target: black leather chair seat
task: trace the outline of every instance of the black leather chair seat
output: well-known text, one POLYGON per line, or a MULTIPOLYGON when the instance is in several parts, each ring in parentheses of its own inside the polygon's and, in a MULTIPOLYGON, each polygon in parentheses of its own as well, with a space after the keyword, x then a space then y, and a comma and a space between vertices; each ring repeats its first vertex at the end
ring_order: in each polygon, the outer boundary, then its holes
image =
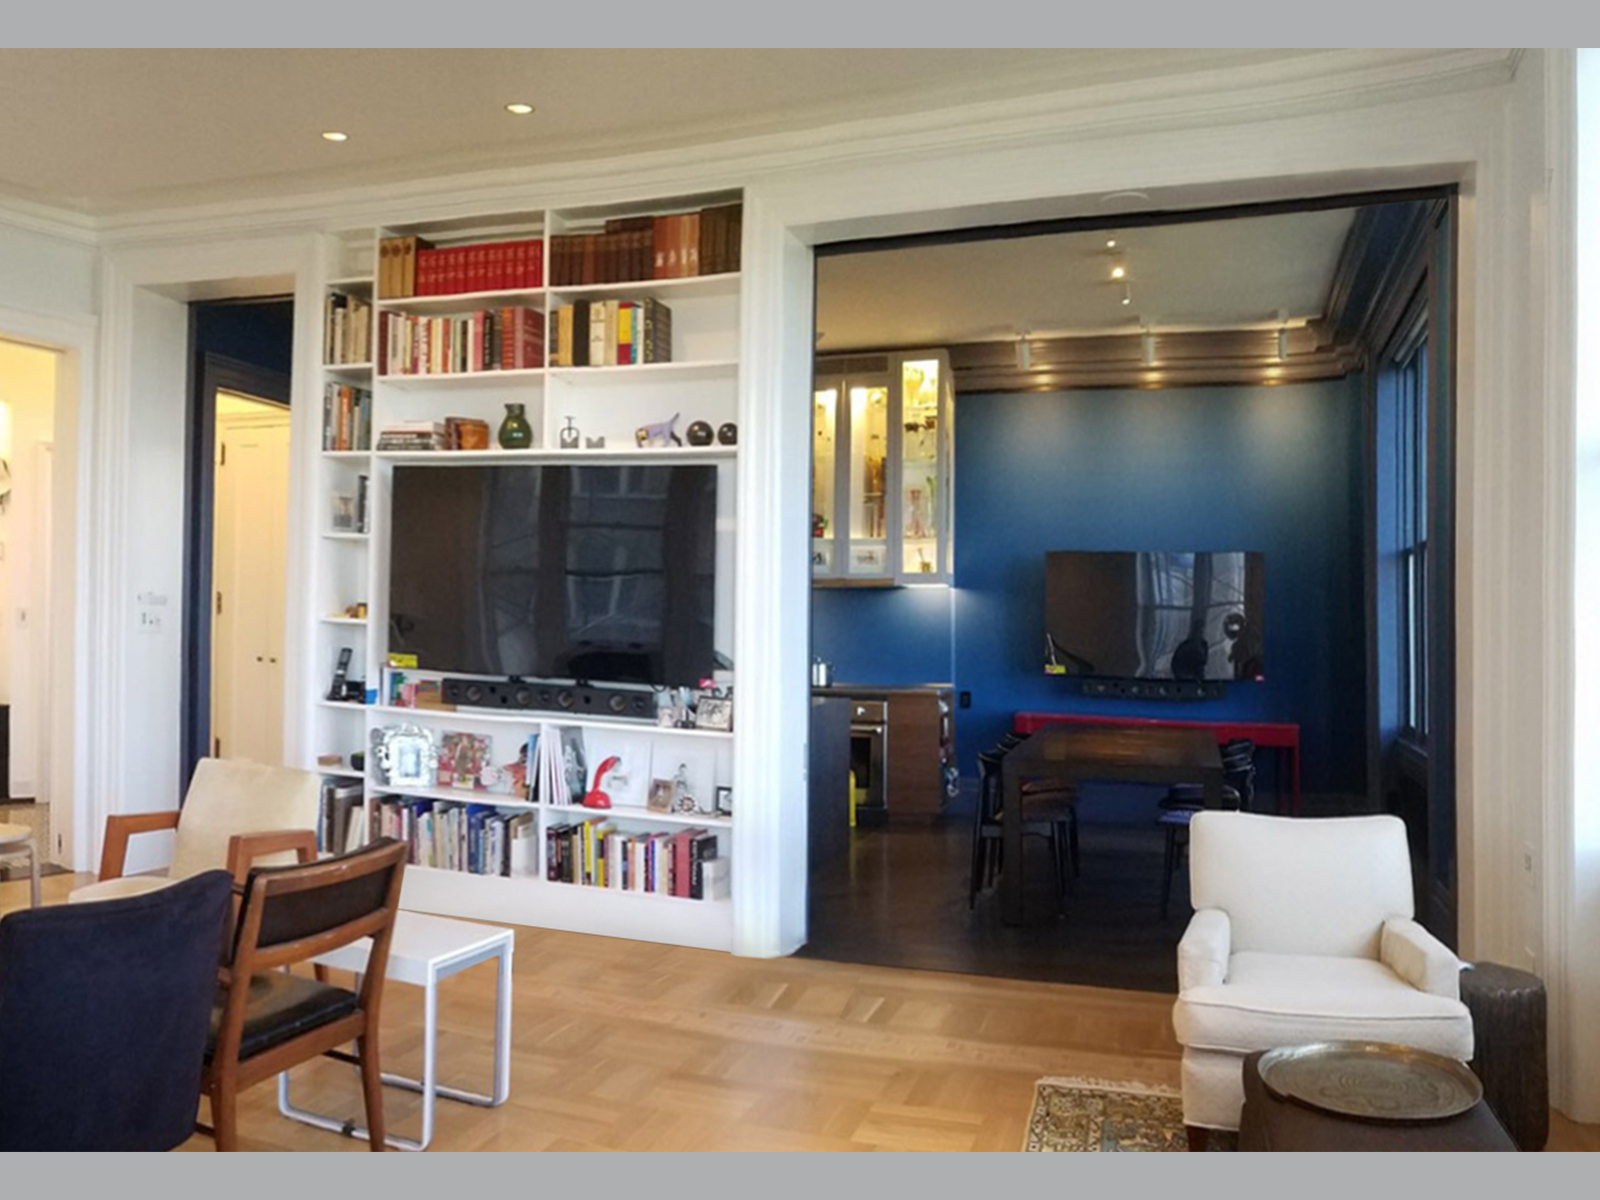
MULTIPOLYGON (((357 997, 353 992, 301 976, 273 972, 252 976, 248 994, 239 1055, 241 1060, 250 1058, 311 1030, 353 1013, 356 1009, 357 997)), ((226 993, 219 991, 212 1013, 205 1057, 209 1063, 214 1051, 226 993)))

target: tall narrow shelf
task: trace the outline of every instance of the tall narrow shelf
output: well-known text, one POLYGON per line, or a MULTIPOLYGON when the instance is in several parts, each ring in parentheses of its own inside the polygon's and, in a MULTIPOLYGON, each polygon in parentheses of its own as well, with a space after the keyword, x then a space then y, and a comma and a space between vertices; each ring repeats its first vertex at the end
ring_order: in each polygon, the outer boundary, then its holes
POLYGON ((454 788, 386 788, 350 765, 352 753, 368 751, 375 730, 410 722, 437 732, 474 731, 494 739, 497 764, 536 730, 576 726, 599 746, 609 737, 649 742, 651 756, 707 762, 716 786, 731 786, 735 743, 730 732, 656 727, 623 719, 558 713, 398 708, 379 701, 387 655, 390 508, 395 468, 577 463, 601 466, 712 464, 718 476, 715 645, 732 653, 738 444, 687 445, 688 428, 699 420, 714 429, 737 422, 740 380, 739 321, 742 279, 738 271, 603 284, 551 286, 551 237, 595 231, 612 219, 687 213, 740 201, 737 192, 621 204, 519 211, 355 229, 329 240, 326 291, 354 295, 369 305, 371 361, 324 364, 323 385, 365 388, 371 395, 369 444, 316 449, 311 476, 318 496, 309 593, 311 717, 307 767, 332 778, 363 781, 368 821, 379 797, 403 795, 446 805, 485 805, 508 813, 530 813, 537 825, 537 865, 533 874, 502 877, 413 865, 407 869, 404 904, 421 911, 718 949, 733 945, 733 908, 730 896, 697 900, 554 882, 546 878, 546 831, 582 820, 610 821, 627 831, 705 829, 717 837, 719 859, 731 858, 733 817, 655 812, 637 806, 595 810, 454 788), (534 309, 546 323, 555 310, 578 301, 645 300, 660 301, 672 311, 672 361, 622 366, 552 367, 548 335, 542 362, 515 369, 410 374, 388 370, 382 326, 386 313, 425 319, 512 307, 534 309), (385 239, 418 237, 440 249, 464 249, 536 238, 542 242, 537 286, 460 288, 443 294, 393 295, 380 252, 385 239), (377 450, 385 424, 440 420, 473 417, 490 425, 492 448, 473 451, 377 450), (367 480, 366 528, 359 531, 332 527, 332 497, 363 475, 367 480), (501 450, 493 438, 510 403, 522 404, 535 433, 532 448, 501 450), (343 649, 351 650, 350 678, 363 680, 365 704, 331 701, 326 697, 335 664, 343 649), (636 429, 672 422, 680 444, 640 446, 636 429), (340 616, 358 602, 368 604, 366 619, 340 616), (562 430, 577 429, 577 446, 563 445, 562 430), (317 766, 317 756, 339 755, 338 766, 317 766))

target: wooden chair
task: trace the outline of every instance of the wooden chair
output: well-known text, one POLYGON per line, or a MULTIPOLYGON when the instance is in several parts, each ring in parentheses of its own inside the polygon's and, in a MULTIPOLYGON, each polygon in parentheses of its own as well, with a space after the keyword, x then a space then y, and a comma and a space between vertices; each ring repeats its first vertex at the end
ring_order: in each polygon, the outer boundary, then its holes
MULTIPOLYGON (((1194 813, 1205 809, 1204 786, 1191 784, 1174 784, 1161 802, 1156 822, 1164 830, 1165 841, 1162 894, 1160 904, 1160 920, 1166 922, 1169 916, 1172 878, 1184 859, 1188 843, 1188 829, 1194 813)), ((1254 797, 1254 743, 1247 739, 1234 739, 1220 748, 1224 771, 1224 783, 1221 809, 1229 811, 1249 811, 1254 797)))
POLYGON ((231 962, 221 973, 202 1090, 210 1099, 213 1127, 196 1126, 214 1135, 218 1151, 237 1149, 237 1093, 319 1055, 359 1066, 372 1151, 385 1149, 378 1040, 380 1002, 407 851, 405 843, 383 838, 360 851, 316 863, 250 870, 245 881, 231 962), (370 936, 373 945, 358 993, 284 971, 286 967, 370 936), (354 1056, 336 1049, 354 1040, 358 1050, 354 1056))
MULTIPOLYGON (((1059 909, 1063 908, 1069 865, 1072 877, 1078 874, 1078 849, 1075 789, 1041 780, 1038 791, 1023 784, 1023 835, 1048 839, 1059 909)), ((1003 865, 1003 840, 1001 814, 1003 799, 1000 769, 1005 753, 998 751, 979 755, 980 787, 974 829, 969 882, 969 909, 973 907, 978 893, 990 884, 1003 865)))

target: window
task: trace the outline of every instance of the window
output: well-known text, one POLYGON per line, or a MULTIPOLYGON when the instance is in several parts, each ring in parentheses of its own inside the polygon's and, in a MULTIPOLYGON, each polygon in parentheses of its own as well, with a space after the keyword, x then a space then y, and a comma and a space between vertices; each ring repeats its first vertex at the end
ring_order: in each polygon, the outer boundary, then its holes
POLYGON ((1430 647, 1428 521, 1428 346, 1425 313, 1412 324, 1413 335, 1403 341, 1390 366, 1396 407, 1395 436, 1395 508, 1398 579, 1398 637, 1401 733, 1415 742, 1426 746, 1429 732, 1429 651, 1430 647))

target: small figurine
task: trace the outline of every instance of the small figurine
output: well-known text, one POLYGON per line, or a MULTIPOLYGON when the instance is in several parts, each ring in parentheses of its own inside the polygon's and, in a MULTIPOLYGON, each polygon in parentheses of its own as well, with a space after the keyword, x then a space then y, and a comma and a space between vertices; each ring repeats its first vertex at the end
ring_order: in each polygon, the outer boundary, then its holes
POLYGON ((611 809, 612 803, 609 794, 603 790, 601 785, 607 775, 620 765, 620 756, 612 755, 603 760, 595 773, 593 787, 583 796, 582 803, 584 807, 595 809, 611 809))
POLYGON ((686 434, 689 445, 698 447, 712 444, 714 435, 710 424, 702 420, 698 420, 689 425, 686 434))
POLYGON ((573 418, 570 414, 566 419, 567 424, 559 431, 558 440, 559 448, 563 450, 572 450, 579 449, 582 445, 580 432, 574 423, 573 418))
POLYGON ((674 414, 671 418, 654 424, 639 427, 636 432, 636 441, 639 447, 655 447, 682 446, 682 441, 676 432, 675 426, 682 414, 674 414))
POLYGON ((605 448, 606 441, 604 436, 585 439, 585 447, 589 449, 601 449, 605 448))

